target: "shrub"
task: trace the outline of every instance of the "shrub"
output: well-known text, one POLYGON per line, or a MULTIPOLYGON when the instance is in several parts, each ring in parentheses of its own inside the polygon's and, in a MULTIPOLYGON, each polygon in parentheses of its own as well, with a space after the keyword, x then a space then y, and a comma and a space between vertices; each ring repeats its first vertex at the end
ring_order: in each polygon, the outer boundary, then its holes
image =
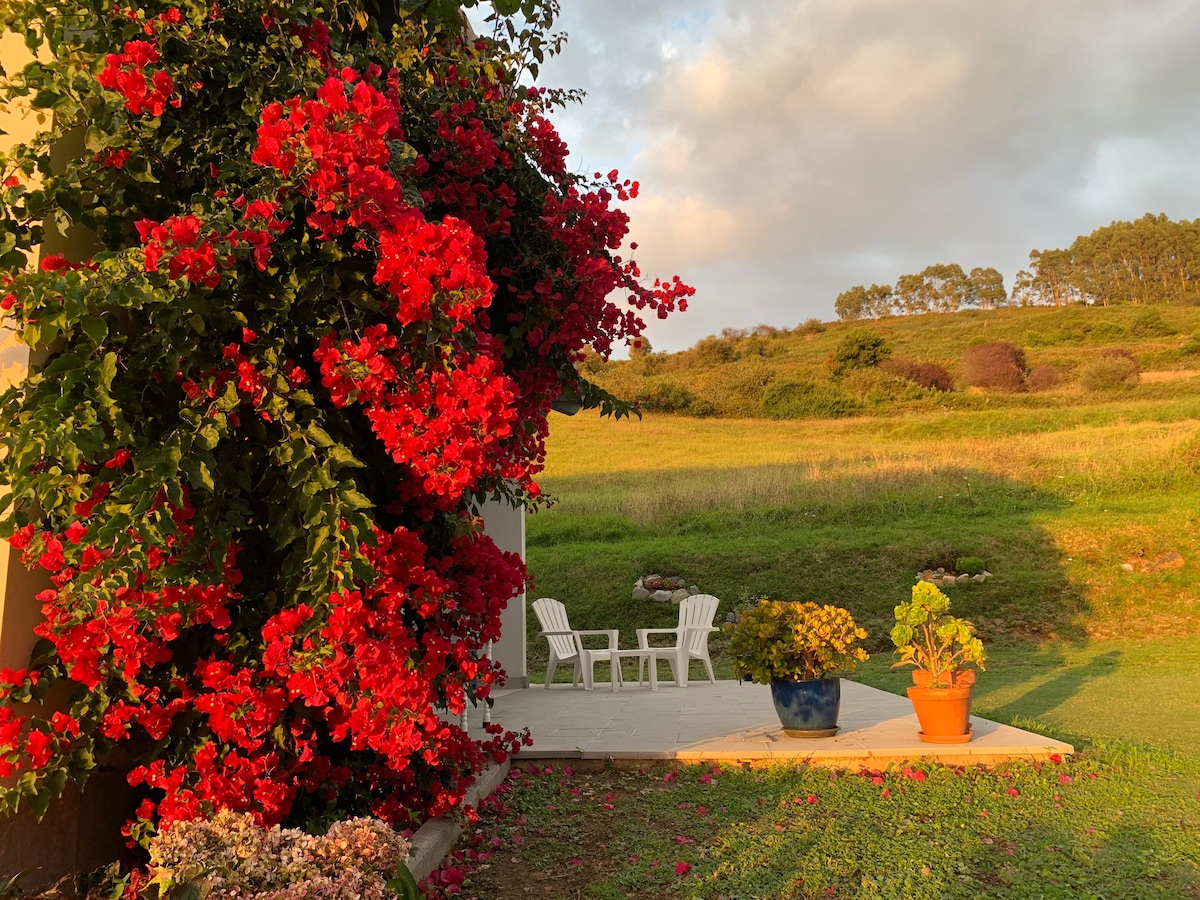
POLYGON ((1200 355, 1200 331, 1190 336, 1187 342, 1180 349, 1181 354, 1188 355, 1200 355))
POLYGON ((797 329, 798 333, 807 336, 814 336, 823 333, 827 327, 820 319, 814 318, 809 318, 802 323, 797 329))
POLYGON ((1033 367, 1030 371, 1026 380, 1026 386, 1028 390, 1036 392, 1051 390, 1061 381, 1061 371, 1054 365, 1042 364, 1033 367))
POLYGON ((1120 355, 1097 356, 1080 370, 1080 382, 1086 391, 1104 391, 1125 390, 1136 386, 1139 380, 1138 365, 1130 356, 1120 355))
POLYGON ((1129 326, 1129 334, 1138 337, 1154 337, 1169 336, 1175 334, 1176 330, 1169 325, 1162 317, 1160 312, 1155 309, 1147 309, 1137 315, 1131 322, 1129 326))
POLYGON ((1127 360, 1133 365, 1135 372, 1140 373, 1141 368, 1133 351, 1127 348, 1119 347, 1101 349, 1097 355, 1100 358, 1110 357, 1115 358, 1122 358, 1127 360))
POLYGON ((891 355, 892 347, 882 336, 868 329, 854 329, 847 333, 841 340, 831 355, 829 367, 834 377, 839 377, 852 370, 877 366, 891 355))
POLYGON ((1123 339, 1126 335, 1126 329, 1118 324, 1111 322, 1098 322, 1091 328, 1090 337, 1097 342, 1117 341, 1123 339))
POLYGON ((835 385, 791 378, 780 378, 768 385, 763 395, 761 413, 764 418, 777 419, 833 418, 852 416, 861 412, 861 405, 835 385))
POLYGON ((919 400, 926 396, 927 390, 914 383, 878 368, 854 370, 841 380, 840 386, 843 391, 857 397, 871 407, 904 400, 919 400))
POLYGON ((149 844, 150 866, 161 896, 238 897, 247 900, 278 900, 281 896, 322 900, 355 897, 365 900, 380 900, 397 895, 391 881, 399 875, 409 857, 410 843, 377 818, 358 818, 335 822, 324 836, 311 835, 297 829, 262 828, 251 814, 222 810, 210 821, 196 820, 176 823, 156 835, 149 844))
POLYGON ((1023 350, 1005 342, 993 341, 968 346, 964 352, 962 363, 962 375, 966 384, 977 387, 1008 392, 1019 392, 1025 388, 1026 364, 1023 350))
POLYGON ((636 397, 639 407, 648 412, 681 414, 700 418, 713 416, 717 412, 715 405, 709 401, 699 398, 686 387, 671 381, 663 381, 652 385, 636 397))
POLYGON ((642 359, 648 357, 654 352, 650 340, 643 335, 632 339, 629 344, 629 359, 642 359))
POLYGON ((920 362, 909 360, 887 359, 879 366, 885 371, 914 383, 923 388, 944 392, 948 392, 954 389, 953 377, 943 366, 930 362, 920 362))
MULTIPOLYGON (((45 571, 40 642, 28 668, 0 669, 0 811, 42 814, 71 779, 82 784, 97 759, 121 758, 143 799, 127 833, 134 842, 173 822, 250 806, 264 823, 307 823, 369 811, 401 823, 456 809, 478 770, 521 744, 500 726, 476 738, 438 716, 487 699, 504 672, 481 651, 499 636, 502 611, 526 583, 524 564, 483 533, 478 498, 497 494, 517 507, 535 497, 551 407, 585 345, 605 355, 643 332, 636 310, 666 314, 691 291, 674 279, 643 288, 636 264, 610 252, 625 239, 632 182, 575 175, 547 115, 566 98, 530 87, 525 71, 546 53, 554 2, 521 2, 528 29, 500 17, 491 36, 464 42, 457 3, 326 4, 261 0, 138 4, 5 2, 0 25, 46 51, 41 61, 0 79, 0 104, 28 97, 37 134, 0 154, 0 308, 25 345, 46 351, 21 384, 0 394, 0 532, 29 567, 45 571), (89 230, 101 249, 89 261, 46 255, 34 272, 24 257, 40 241, 43 217, 89 230), (89 148, 71 160, 64 132, 89 148), (22 179, 46 172, 36 189, 22 179), (59 708, 40 706, 49 690, 59 708)), ((621 412, 620 404, 583 386, 588 404, 621 412)))
POLYGON ((727 365, 711 369, 696 378, 696 383, 703 386, 705 396, 712 400, 726 416, 753 417, 759 415, 762 398, 767 385, 779 375, 778 367, 759 357, 743 359, 732 365, 727 365))
POLYGON ((713 366, 730 362, 736 359, 737 353, 732 339, 713 336, 709 336, 698 342, 692 349, 692 355, 697 366, 713 366))

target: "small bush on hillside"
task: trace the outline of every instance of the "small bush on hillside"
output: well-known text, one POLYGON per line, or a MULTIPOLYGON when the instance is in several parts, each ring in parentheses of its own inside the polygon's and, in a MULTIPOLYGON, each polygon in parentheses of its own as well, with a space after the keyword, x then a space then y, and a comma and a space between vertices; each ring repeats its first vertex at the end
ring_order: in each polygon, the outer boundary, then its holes
POLYGON ((962 375, 966 384, 987 389, 1009 392, 1019 392, 1025 389, 1026 364, 1023 350, 1005 342, 993 341, 968 346, 964 352, 962 363, 962 375))
POLYGON ((636 401, 640 408, 648 412, 681 414, 699 418, 710 417, 716 414, 717 409, 711 402, 698 397, 687 388, 672 381, 664 381, 651 385, 637 395, 636 401))
POLYGON ((892 345, 877 333, 867 329, 855 329, 845 334, 831 355, 828 366, 835 377, 841 377, 851 370, 870 368, 878 365, 892 354, 892 345))
POLYGON ((1180 349, 1181 354, 1188 355, 1200 355, 1200 331, 1192 335, 1184 345, 1180 349))
POLYGON ((692 349, 693 362, 698 366, 712 366, 734 361, 738 355, 732 339, 710 336, 698 342, 692 349))
POLYGON ((1026 386, 1029 391, 1038 392, 1051 390, 1060 383, 1062 376, 1060 371, 1056 366, 1044 364, 1035 366, 1031 369, 1026 379, 1026 386))
POLYGON ((1099 350, 1098 357, 1117 357, 1129 360, 1133 365, 1135 371, 1140 373, 1141 367, 1133 351, 1127 348, 1121 347, 1114 347, 1099 350))
POLYGON ((953 378, 943 366, 929 362, 919 362, 911 360, 889 359, 880 364, 880 368, 891 374, 904 379, 924 388, 942 392, 952 391, 954 386, 953 378))
POLYGON ((702 385, 704 394, 718 406, 724 415, 735 417, 753 417, 759 415, 762 399, 766 388, 779 374, 778 368, 762 358, 749 358, 738 361, 736 365, 727 365, 711 369, 697 377, 698 386, 702 385))
POLYGON ((797 330, 800 334, 811 337, 823 333, 827 327, 820 319, 814 318, 809 318, 799 326, 797 330))
POLYGON ((1090 336, 1094 340, 1098 342, 1105 342, 1121 340, 1125 338, 1127 333, 1125 328, 1115 323, 1109 322, 1097 322, 1092 328, 1090 336))
POLYGON ((761 413, 764 418, 777 419, 836 418, 851 416, 861 413, 861 405, 837 386, 832 384, 789 378, 779 378, 768 385, 764 393, 761 406, 761 413))
POLYGON ((1080 382, 1086 391, 1109 391, 1130 389, 1138 384, 1139 372, 1137 363, 1131 356, 1119 355, 1101 355, 1086 364, 1080 371, 1080 382))
POLYGON ((640 336, 631 340, 629 346, 629 359, 642 359, 652 354, 653 350, 651 343, 645 336, 640 336))
POLYGON ((743 358, 756 356, 760 357, 769 355, 769 349, 768 340, 756 333, 751 335, 741 342, 739 356, 743 358))
POLYGON ((1129 325, 1129 333, 1137 337, 1154 337, 1169 336, 1175 334, 1176 330, 1169 325, 1162 317, 1158 310, 1152 309, 1147 309, 1136 316, 1129 325))
POLYGON ((899 401, 924 399, 930 391, 912 382, 878 368, 856 370, 850 373, 840 382, 840 386, 846 393, 859 399, 867 405, 876 406, 899 401))

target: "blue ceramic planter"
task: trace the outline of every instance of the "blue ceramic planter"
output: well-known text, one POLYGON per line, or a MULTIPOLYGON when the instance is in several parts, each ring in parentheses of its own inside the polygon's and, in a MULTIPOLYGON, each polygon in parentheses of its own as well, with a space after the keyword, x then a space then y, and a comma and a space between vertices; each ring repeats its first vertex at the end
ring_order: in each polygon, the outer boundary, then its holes
POLYGON ((840 702, 840 678, 835 678, 794 681, 778 680, 771 682, 772 698, 785 733, 790 736, 812 738, 832 736, 839 730, 837 724, 840 702))

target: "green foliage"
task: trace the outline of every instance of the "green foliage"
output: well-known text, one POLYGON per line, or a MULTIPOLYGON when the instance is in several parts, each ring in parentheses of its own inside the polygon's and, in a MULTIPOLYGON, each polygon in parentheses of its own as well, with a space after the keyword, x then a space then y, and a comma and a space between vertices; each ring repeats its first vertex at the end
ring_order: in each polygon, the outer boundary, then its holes
POLYGON ((697 366, 714 366, 733 361, 738 356, 737 351, 732 340, 714 336, 709 336, 698 342, 692 350, 697 366))
POLYGON ((879 334, 867 329, 856 329, 844 334, 830 357, 829 366, 831 373, 836 377, 840 377, 852 370, 869 368, 877 366, 891 355, 893 350, 892 345, 879 334))
POLYGON ((1181 354, 1188 355, 1200 355, 1200 332, 1192 334, 1184 345, 1180 349, 1181 354))
POLYGON ((980 574, 986 570, 986 564, 982 558, 974 556, 959 557, 955 563, 955 570, 960 573, 974 574, 980 574))
POLYGON ((856 625, 850 613, 842 608, 810 602, 776 601, 763 598, 756 604, 739 612, 736 623, 724 626, 730 637, 729 652, 734 660, 735 675, 763 684, 781 680, 790 681, 826 678, 853 672, 859 663, 868 660, 868 653, 857 644, 868 637, 866 631, 856 625))
POLYGON ((827 383, 786 378, 778 378, 767 386, 761 401, 761 416, 770 419, 791 419, 836 418, 852 416, 861 413, 861 405, 837 386, 827 383))
POLYGON ((635 397, 636 405, 646 412, 679 414, 702 418, 713 416, 717 410, 710 401, 699 398, 684 386, 669 380, 662 380, 651 384, 649 388, 635 397))
POLYGON ((1079 375, 1080 382, 1086 391, 1113 391, 1128 390, 1136 386, 1139 380, 1139 369, 1136 361, 1126 354, 1099 355, 1081 369, 1079 375))
POLYGON ((1163 337, 1175 334, 1176 330, 1164 320, 1160 312, 1156 309, 1148 309, 1138 314, 1130 323, 1128 329, 1130 334, 1136 337, 1163 337))
POLYGON ((930 673, 935 688, 954 684, 956 671, 970 664, 984 670, 986 655, 982 642, 975 635, 974 625, 967 620, 949 615, 950 601, 936 586, 920 580, 912 589, 911 600, 897 605, 894 611, 896 623, 891 632, 891 638, 900 657, 895 666, 909 665, 930 673))

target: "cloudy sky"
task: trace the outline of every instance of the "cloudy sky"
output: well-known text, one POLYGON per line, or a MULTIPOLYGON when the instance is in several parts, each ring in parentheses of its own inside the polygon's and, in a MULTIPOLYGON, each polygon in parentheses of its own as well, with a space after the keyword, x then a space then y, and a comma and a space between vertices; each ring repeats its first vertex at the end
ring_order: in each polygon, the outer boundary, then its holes
POLYGON ((1008 287, 1033 248, 1065 247, 1079 234, 1151 211, 1188 219, 1200 217, 1200 4, 1186 0, 564 0, 559 26, 571 36, 564 53, 543 67, 542 84, 585 89, 586 102, 554 117, 580 171, 616 169, 642 183, 641 197, 627 205, 644 270, 660 275, 680 274, 698 290, 690 311, 650 327, 655 349, 678 351, 725 327, 794 326, 812 316, 831 321, 836 294, 853 284, 888 283, 935 262, 999 268, 1008 287))

